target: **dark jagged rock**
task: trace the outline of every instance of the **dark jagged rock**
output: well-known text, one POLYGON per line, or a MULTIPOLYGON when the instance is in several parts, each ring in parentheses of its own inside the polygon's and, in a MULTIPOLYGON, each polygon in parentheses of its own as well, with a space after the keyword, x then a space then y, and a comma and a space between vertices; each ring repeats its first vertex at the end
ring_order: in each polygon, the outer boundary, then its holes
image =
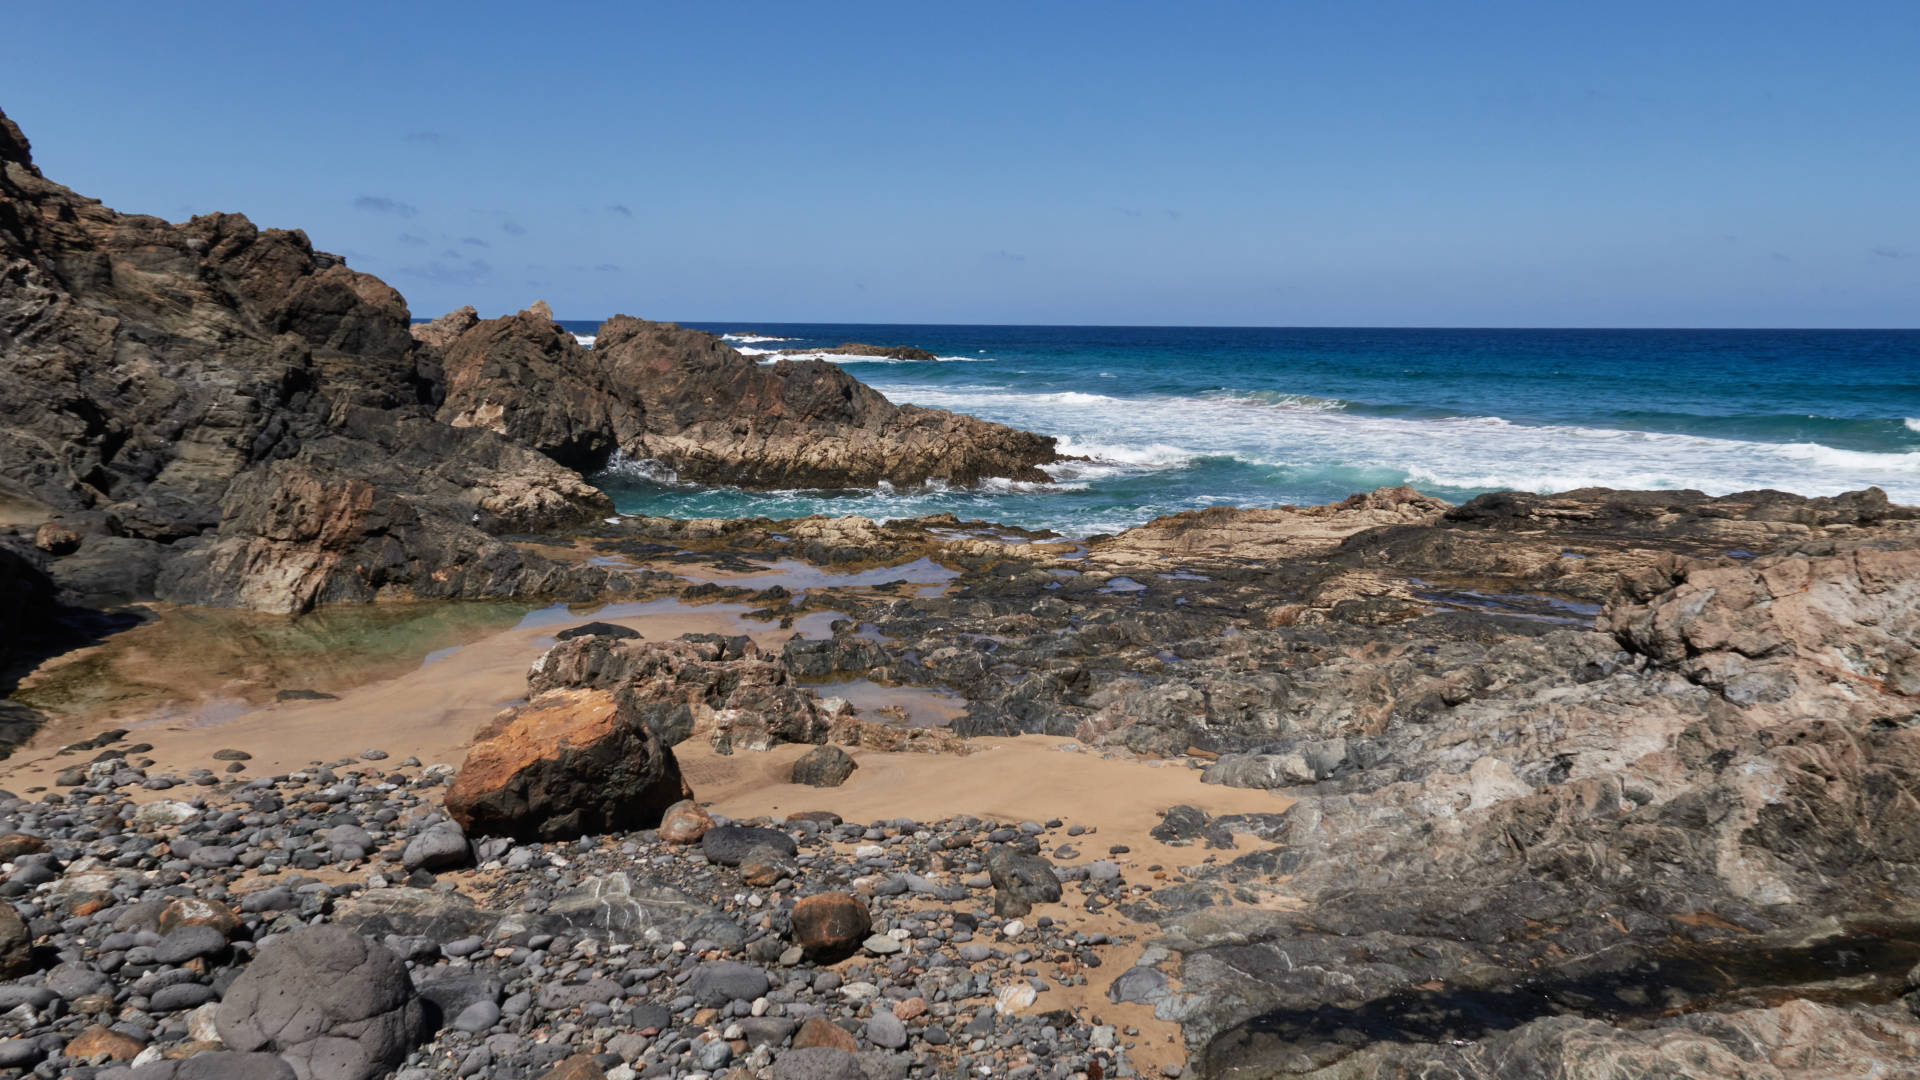
POLYGON ((573 470, 599 468, 615 453, 662 460, 690 479, 765 485, 851 486, 936 480, 965 485, 987 477, 1045 480, 1036 466, 1054 459, 1052 440, 940 411, 897 407, 828 364, 759 366, 709 335, 623 317, 608 322, 591 352, 555 324, 544 304, 505 319, 481 320, 468 308, 416 329, 400 294, 289 230, 259 229, 241 215, 209 214, 179 224, 112 211, 43 177, 17 127, 0 115, 0 413, 0 502, 11 520, 45 526, 46 550, 73 562, 53 573, 75 602, 112 605, 153 598, 298 613, 321 603, 404 597, 582 596, 615 588, 606 569, 553 564, 495 538, 581 525, 612 513, 610 501, 573 470))
POLYGON ((593 621, 560 631, 554 635, 557 641, 566 641, 582 637, 599 636, 627 640, 638 640, 641 636, 639 632, 628 627, 600 621, 593 621))
POLYGON ((994 912, 1003 916, 1018 916, 1027 914, 1036 903, 1055 903, 1062 897, 1061 883, 1052 865, 1042 857, 1020 853, 1008 846, 992 848, 986 856, 985 863, 995 890, 994 912))
POLYGON ((494 320, 468 321, 457 312, 420 330, 443 359, 447 394, 438 414, 447 424, 498 431, 582 469, 596 468, 617 451, 629 459, 659 462, 685 480, 756 487, 850 487, 935 481, 967 486, 989 477, 1045 482, 1039 466, 1055 460, 1054 440, 945 411, 895 405, 829 362, 787 360, 765 368, 708 333, 619 315, 600 326, 593 349, 583 348, 541 308, 494 320))
POLYGON ((396 594, 479 596, 540 592, 567 574, 491 540, 488 531, 549 528, 591 520, 610 511, 604 496, 551 459, 484 431, 450 429, 431 420, 438 359, 415 346, 404 301, 390 287, 313 248, 302 232, 257 228, 241 215, 208 214, 180 224, 112 211, 48 180, 32 165, 24 136, 0 116, 6 162, 0 173, 0 408, 10 420, 0 432, 0 500, 21 509, 16 516, 103 515, 114 534, 148 546, 111 555, 135 568, 107 576, 100 568, 66 575, 82 599, 116 602, 153 596, 298 612, 317 602, 396 594))
POLYGON ((857 767, 857 763, 843 750, 835 746, 823 745, 808 753, 795 762, 791 775, 793 783, 817 787, 838 787, 846 781, 857 767))
POLYGON ((909 346, 884 346, 861 343, 845 343, 835 347, 820 349, 794 349, 780 350, 783 355, 843 355, 923 362, 940 360, 939 356, 927 350, 909 346))
POLYGON ((628 439, 640 433, 644 405, 623 399, 607 381, 600 353, 582 348, 572 335, 554 323, 544 304, 500 319, 466 321, 459 311, 420 328, 421 341, 438 341, 446 393, 437 416, 452 427, 488 429, 540 450, 570 467, 586 470, 598 469, 628 439), (464 321, 464 330, 451 332, 464 321))
POLYGON ((669 746, 691 737, 699 720, 710 717, 708 733, 717 746, 765 749, 777 743, 818 743, 826 740, 832 718, 822 709, 816 692, 798 683, 794 672, 747 640, 705 635, 692 635, 665 642, 633 642, 606 636, 582 637, 559 643, 535 663, 529 686, 534 693, 557 688, 586 687, 610 689, 669 746))

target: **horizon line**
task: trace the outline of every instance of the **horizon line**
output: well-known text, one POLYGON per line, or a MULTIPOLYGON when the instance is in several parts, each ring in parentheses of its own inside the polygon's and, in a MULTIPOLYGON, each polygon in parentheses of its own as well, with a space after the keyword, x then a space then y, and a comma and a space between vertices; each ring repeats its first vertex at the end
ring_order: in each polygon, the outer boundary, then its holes
MULTIPOLYGON (((1368 326, 1355 323, 1295 323, 1291 325, 1257 325, 1253 323, 871 323, 867 321, 792 321, 788 319, 645 319, 645 315, 629 315, 653 323, 679 323, 683 325, 716 325, 733 322, 747 330, 759 327, 1001 327, 1023 331, 1600 331, 1619 332, 1642 331, 1752 332, 1861 332, 1865 334, 1906 334, 1920 331, 1920 325, 1909 327, 1520 327, 1487 327, 1483 325, 1416 325, 1412 323, 1377 323, 1368 326)), ((575 320, 555 314, 554 323, 602 323, 625 311, 618 311, 614 314, 575 320)), ((410 323, 432 323, 436 317, 409 316, 410 323)), ((503 311, 491 319, 502 319, 519 311, 503 311)))
MULTIPOLYGON (((690 318, 676 319, 650 319, 646 321, 675 322, 682 325, 736 323, 747 329, 757 326, 898 326, 1038 329, 1249 330, 1466 330, 1489 331, 1597 331, 1620 332, 1653 331, 1736 332, 1834 332, 1905 333, 1920 332, 1920 325, 1902 327, 1850 326, 1607 326, 1375 324, 1294 324, 1288 325, 1169 323, 1165 324, 934 322, 810 321, 690 318)), ((567 318, 555 315, 554 322, 603 323, 613 315, 590 318, 567 318)), ((413 316, 412 321, 421 324, 433 320, 413 316)))

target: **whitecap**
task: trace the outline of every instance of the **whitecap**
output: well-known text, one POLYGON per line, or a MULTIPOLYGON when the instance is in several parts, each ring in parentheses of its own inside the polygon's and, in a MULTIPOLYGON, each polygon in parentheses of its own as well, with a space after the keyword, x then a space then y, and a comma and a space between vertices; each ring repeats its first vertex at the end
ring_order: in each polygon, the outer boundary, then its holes
POLYGON ((1058 479, 1093 480, 1122 473, 1185 468, 1205 459, 1230 459, 1272 472, 1268 478, 1284 487, 1300 482, 1344 480, 1414 484, 1457 498, 1476 491, 1503 489, 1554 491, 1585 487, 1697 489, 1714 495, 1771 487, 1808 495, 1831 495, 1876 484, 1898 503, 1920 503, 1920 451, 1876 452, 1840 449, 1813 443, 1772 443, 1677 433, 1518 423, 1496 416, 1426 418, 1367 416, 1333 399, 1296 395, 1214 394, 1182 397, 1128 398, 1075 391, 1024 393, 1005 386, 904 384, 880 387, 892 400, 959 411, 1059 437, 1060 452, 1094 459, 1087 463, 1061 463, 1048 471, 1058 479))
POLYGON ((676 471, 665 463, 657 459, 637 459, 629 457, 622 451, 616 451, 595 477, 658 484, 679 484, 679 479, 676 471))

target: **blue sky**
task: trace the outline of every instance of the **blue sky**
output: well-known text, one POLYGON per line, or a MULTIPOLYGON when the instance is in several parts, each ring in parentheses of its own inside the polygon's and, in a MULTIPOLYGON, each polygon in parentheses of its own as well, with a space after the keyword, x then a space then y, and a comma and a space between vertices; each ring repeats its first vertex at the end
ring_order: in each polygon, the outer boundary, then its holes
POLYGON ((0 104, 27 132, 48 175, 118 208, 176 219, 207 210, 242 210, 262 225, 294 227, 400 288, 421 317, 469 302, 490 314, 545 297, 563 319, 627 313, 679 320, 1272 325, 1917 327, 1920 309, 1920 3, 1459 3, 892 3, 35 4, 11 11, 0 104))

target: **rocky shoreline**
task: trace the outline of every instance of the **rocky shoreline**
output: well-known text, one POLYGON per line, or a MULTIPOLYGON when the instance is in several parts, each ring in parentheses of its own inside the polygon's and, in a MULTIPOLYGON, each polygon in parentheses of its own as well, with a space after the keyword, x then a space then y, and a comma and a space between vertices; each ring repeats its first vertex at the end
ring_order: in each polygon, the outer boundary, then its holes
MULTIPOLYGON (((610 516, 612 503, 582 476, 619 456, 655 462, 689 480, 757 487, 845 487, 1047 479, 1039 467, 1056 459, 1053 439, 950 413, 893 404, 828 362, 787 362, 764 368, 710 335, 621 315, 603 325, 593 350, 582 349, 541 304, 512 317, 481 321, 469 308, 417 329, 395 290, 312 246, 302 232, 259 228, 240 215, 210 213, 180 224, 111 210, 46 178, 33 163, 25 135, 0 113, 0 412, 0 525, 30 526, 58 587, 82 607, 154 600, 300 613, 318 604, 404 598, 596 597, 622 584, 591 566, 554 565, 500 538, 569 528, 610 516)), ((10 580, 41 568, 15 539, 0 571, 10 580)))
POLYGON ((708 335, 620 315, 584 350, 541 305, 495 320, 467 309, 415 327, 397 293, 290 234, 215 214, 178 225, 110 211, 43 178, 16 127, 0 125, 0 624, 6 631, 0 850, 0 1068, 49 1077, 720 1077, 761 1080, 906 1077, 1823 1077, 1920 1074, 1920 513, 1872 489, 1835 497, 1611 491, 1487 495, 1456 506, 1398 487, 1323 506, 1193 511, 1084 541, 948 517, 708 520, 620 517, 582 471, 645 459, 695 481, 758 485, 1043 479, 1053 440, 948 413, 893 405, 825 361, 760 365, 708 335), (208 604, 260 621, 240 647, 205 648, 243 624, 195 621, 208 604))
MULTIPOLYGON (((1837 499, 1614 492, 1492 496, 1453 508, 1402 489, 1312 508, 1192 513, 1080 544, 959 520, 621 521, 575 536, 616 571, 675 578, 677 603, 722 605, 766 634, 655 637, 617 613, 539 649, 524 700, 490 731, 585 724, 628 733, 618 805, 666 811, 665 824, 577 818, 563 833, 471 848, 481 868, 405 883, 405 843, 438 827, 451 767, 399 785, 411 816, 364 852, 374 863, 274 864, 312 846, 254 832, 261 882, 333 866, 329 913, 362 902, 460 907, 458 946, 476 934, 505 961, 539 951, 514 936, 538 859, 579 851, 638 890, 644 865, 670 866, 680 796, 779 791, 784 812, 761 806, 771 859, 703 870, 704 906, 733 915, 701 962, 740 964, 794 997, 701 1003, 675 987, 607 1000, 674 1013, 642 1046, 617 1010, 569 1022, 543 1013, 471 1039, 443 1031, 395 1062, 423 1073, 544 1074, 557 1050, 601 1055, 591 1068, 648 1074, 837 1075, 793 1039, 813 1002, 841 1021, 841 1070, 1051 1075, 1275 1076, 1523 1076, 1544 1060, 1568 1076, 1848 1075, 1912 1062, 1920 1029, 1903 998, 1920 952, 1911 838, 1920 514, 1867 492, 1837 499), (995 763, 1055 809, 1022 821, 958 819, 963 810, 818 834, 790 812, 913 800, 923 774, 890 784, 876 771, 900 759, 946 774, 995 763), (877 913, 896 895, 944 906, 939 916, 885 915, 914 960, 901 967, 885 943, 801 978, 787 904, 851 887, 877 913), (993 881, 993 850, 1009 843, 1042 860, 1021 881, 1065 883, 1033 956, 1071 956, 1068 968, 955 951, 1017 918, 993 881), (1109 797, 1152 818, 1118 845, 1063 835, 1048 820, 1103 827, 1070 786, 1079 769, 1170 765, 1109 797), (880 687, 935 687, 967 703, 949 729, 915 729, 832 696, 849 676, 880 687), (817 745, 853 754, 820 790, 752 777, 817 745), (821 836, 877 845, 835 878, 793 861, 821 836), (870 997, 807 996, 837 964, 861 966, 870 997), (1000 752, 1043 736, 1057 741, 1038 773, 1000 752), (1002 990, 1038 980, 1040 1004, 994 1011, 1002 990), (1048 1013, 1046 994, 1076 992, 1090 988, 1064 1016, 1048 1013), (894 834, 904 861, 866 867, 894 834), (672 775, 631 766, 679 760, 672 775)), ((200 818, 248 789, 212 766, 130 769, 121 740, 71 752, 104 760, 11 807, 20 830, 47 835, 64 867, 20 895, 49 896, 81 857, 117 859, 95 834, 47 834, 48 819, 121 820, 129 793, 206 784, 200 818)), ((138 897, 166 875, 176 833, 147 828, 138 897)), ((64 1005, 20 1030, 46 1054, 83 1025, 64 1005)), ((525 736, 492 779, 562 765, 525 736)), ((549 800, 604 787, 548 773, 519 789, 549 800)), ((403 965, 423 987, 461 959, 426 952, 403 965)), ((139 1016, 160 1054, 186 1041, 160 1017, 139 1016)), ((448 805, 479 837, 516 828, 469 813, 463 796, 448 805)), ((379 942, 442 916, 377 923, 379 942)), ((558 803, 520 808, 532 824, 563 820, 558 803)), ((312 766, 272 781, 273 788, 316 784, 312 766)), ((645 966, 694 977, 680 953, 645 966)), ((83 941, 62 962, 101 968, 83 941)), ((484 734, 468 761, 502 760, 484 734)))

